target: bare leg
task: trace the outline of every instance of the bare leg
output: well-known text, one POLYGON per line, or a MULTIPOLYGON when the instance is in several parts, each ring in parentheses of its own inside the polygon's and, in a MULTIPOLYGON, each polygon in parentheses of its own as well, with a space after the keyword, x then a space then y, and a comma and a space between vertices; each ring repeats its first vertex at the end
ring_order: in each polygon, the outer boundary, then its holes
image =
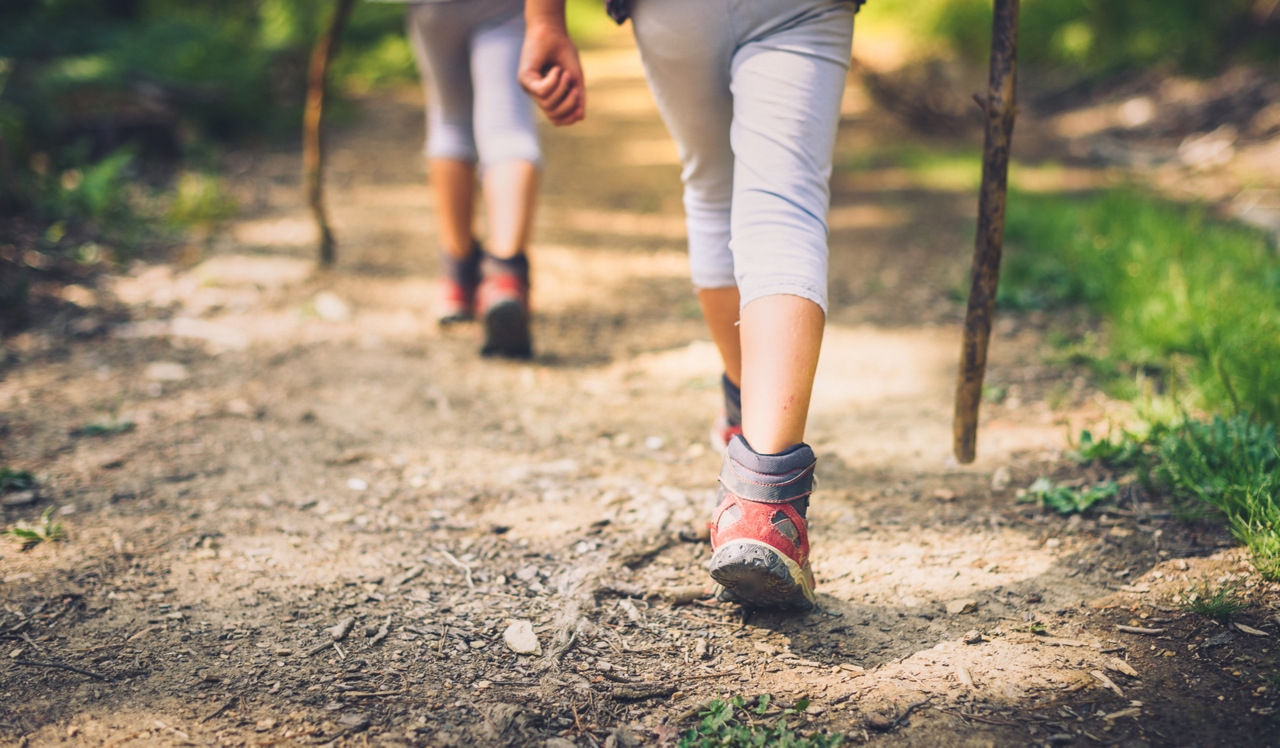
POLYGON ((744 437, 754 450, 762 454, 775 454, 802 443, 826 318, 818 305, 804 298, 788 295, 770 295, 753 300, 742 309, 740 326, 744 437))
POLYGON ((436 208, 439 239, 443 250, 457 259, 463 259, 470 253, 473 237, 472 230, 475 181, 475 166, 468 162, 451 159, 433 159, 429 161, 430 184, 436 208))
POLYGON ((722 358, 726 375, 736 385, 741 385, 742 377, 742 346, 738 327, 740 299, 737 287, 698 289, 698 298, 709 330, 722 358))
POLYGON ((486 168, 483 180, 489 226, 488 241, 488 252, 496 258, 508 259, 526 250, 530 237, 536 203, 538 183, 538 172, 534 163, 522 159, 497 164, 486 168))

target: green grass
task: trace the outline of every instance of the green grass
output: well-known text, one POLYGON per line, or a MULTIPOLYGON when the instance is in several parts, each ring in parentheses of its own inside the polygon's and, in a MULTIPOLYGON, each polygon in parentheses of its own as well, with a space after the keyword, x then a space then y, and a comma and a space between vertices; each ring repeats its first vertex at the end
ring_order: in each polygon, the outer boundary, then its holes
POLYGON ((34 477, 29 471, 21 470, 17 470, 7 467, 0 467, 0 493, 8 491, 20 491, 29 489, 35 486, 36 482, 34 477))
POLYGON ((1179 606, 1184 610, 1222 622, 1229 622, 1241 611, 1248 607, 1248 602, 1240 596, 1236 585, 1223 585, 1215 587, 1206 579, 1197 589, 1189 594, 1187 599, 1179 606))
POLYGON ((1280 423, 1280 259, 1260 232, 1211 219, 1201 207, 1170 204, 1128 191, 1114 191, 1084 199, 1016 194, 1010 198, 1006 236, 1006 256, 998 303, 1008 309, 1055 308, 1082 303, 1103 317, 1108 325, 1107 341, 1101 353, 1122 370, 1156 375, 1186 396, 1185 404, 1211 412, 1248 414, 1266 423, 1280 423))
POLYGON ((20 550, 27 551, 43 542, 56 542, 65 539, 65 533, 61 524, 52 520, 53 507, 49 507, 43 513, 37 523, 29 523, 20 521, 0 534, 8 537, 19 544, 20 550))
POLYGON ((844 736, 816 734, 806 737, 794 732, 787 721, 800 722, 804 720, 803 713, 810 701, 801 698, 792 708, 779 709, 773 704, 770 696, 766 694, 749 702, 741 697, 714 700, 700 714, 701 722, 681 736, 677 745, 681 748, 760 748, 764 746, 775 746, 779 748, 831 748, 843 744, 844 736))
POLYGON ((1125 431, 1099 440, 1085 431, 1077 444, 1076 455, 1081 462, 1099 461, 1118 468, 1136 470, 1147 484, 1167 497, 1170 508, 1180 520, 1191 522, 1217 518, 1227 522, 1235 538, 1249 549, 1254 566, 1264 578, 1280 582, 1280 444, 1275 426, 1259 423, 1244 416, 1199 420, 1183 416, 1175 420, 1148 424, 1145 433, 1125 431))
POLYGON ((1037 502, 1043 507, 1064 515, 1087 512, 1096 505, 1108 499, 1115 497, 1118 492, 1118 485, 1113 481, 1107 481, 1094 486, 1079 488, 1054 483, 1046 477, 1040 477, 1028 488, 1025 496, 1019 498, 1019 502, 1037 502))

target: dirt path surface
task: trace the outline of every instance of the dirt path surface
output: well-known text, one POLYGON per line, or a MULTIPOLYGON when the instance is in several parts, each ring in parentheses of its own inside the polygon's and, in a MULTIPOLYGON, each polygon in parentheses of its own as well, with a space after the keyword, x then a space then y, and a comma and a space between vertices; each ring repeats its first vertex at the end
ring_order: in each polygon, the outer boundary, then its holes
POLYGON ((330 203, 341 241, 338 270, 316 275, 293 153, 237 155, 241 218, 174 264, 139 265, 98 294, 96 316, 108 333, 88 340, 54 325, 13 338, 0 387, 0 458, 39 475, 40 505, 7 510, 7 522, 54 506, 68 541, 3 552, 0 742, 32 745, 672 745, 701 702, 720 694, 811 700, 804 729, 847 732, 849 742, 891 745, 1277 745, 1277 588, 1264 585, 1218 530, 1180 525, 1136 486, 1127 486, 1118 511, 1071 522, 1014 499, 1037 476, 1097 478, 1062 458, 1067 432, 1123 410, 1095 391, 1082 373, 1042 363, 1043 318, 1000 320, 991 377, 1009 396, 985 409, 978 465, 962 468, 949 459, 950 404, 961 309, 951 294, 965 272, 975 199, 970 192, 914 182, 908 172, 866 166, 865 154, 900 142, 902 129, 851 84, 844 106, 832 212, 832 309, 809 428, 822 482, 810 515, 822 610, 803 616, 746 611, 700 599, 709 547, 685 540, 706 518, 719 461, 704 442, 718 405, 717 360, 688 287, 676 155, 655 112, 633 50, 624 45, 587 55, 592 114, 580 127, 546 132, 546 190, 535 247, 536 360, 525 365, 478 359, 476 330, 436 330, 431 313, 434 235, 420 156, 421 109, 413 97, 369 99, 333 140, 330 203), (1181 612, 1172 598, 1204 580, 1238 584, 1258 603, 1240 619, 1254 634, 1181 612), (529 621, 540 651, 516 655, 503 636, 512 621, 529 621))

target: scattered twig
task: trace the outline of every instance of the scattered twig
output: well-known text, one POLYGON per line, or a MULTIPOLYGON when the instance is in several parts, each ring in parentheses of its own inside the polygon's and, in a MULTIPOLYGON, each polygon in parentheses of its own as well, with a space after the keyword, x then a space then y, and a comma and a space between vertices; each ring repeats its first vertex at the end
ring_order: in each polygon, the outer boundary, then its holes
POLYGON ((933 710, 942 713, 963 718, 964 719, 989 724, 1003 726, 1017 726, 1019 723, 1003 720, 999 720, 991 718, 944 709, 940 707, 932 707, 933 710))
POLYGON ((1165 633, 1168 630, 1164 628, 1147 628, 1122 625, 1117 625, 1117 630, 1121 632, 1144 635, 1157 635, 1165 633))
POLYGON ((376 645, 388 636, 391 616, 387 616, 381 627, 375 635, 370 641, 369 646, 371 647, 376 645))
POLYGON ((201 724, 207 722, 222 714, 240 699, 240 695, 235 695, 230 698, 217 709, 213 712, 200 720, 201 724))
POLYGON ((677 690, 674 684, 654 682, 642 682, 630 684, 615 686, 610 693, 617 700, 630 701, 669 696, 677 690))
POLYGON ((474 588, 472 577, 472 571, 470 566, 461 561, 446 550, 441 549, 439 552, 451 563, 464 571, 467 585, 470 588, 474 588))
POLYGON ((109 682, 117 682, 116 678, 106 675, 83 669, 63 663, 34 661, 16 659, 12 661, 18 665, 37 667, 44 667, 62 669, 109 682))
POLYGON ((1103 685, 1115 692, 1119 697, 1124 698, 1124 694, 1117 684, 1099 670, 1093 670, 1089 673, 1103 685))

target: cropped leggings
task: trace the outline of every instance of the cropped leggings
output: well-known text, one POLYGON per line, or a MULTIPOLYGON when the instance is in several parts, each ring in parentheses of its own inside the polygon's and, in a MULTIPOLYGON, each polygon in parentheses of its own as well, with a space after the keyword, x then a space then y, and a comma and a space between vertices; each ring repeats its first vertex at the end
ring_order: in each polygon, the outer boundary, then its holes
POLYGON ((632 20, 645 71, 661 113, 680 151, 693 285, 702 289, 738 287, 742 306, 764 295, 786 294, 809 299, 827 311, 827 219, 832 158, 842 96, 850 59, 855 5, 838 0, 633 0, 632 20))
POLYGON ((427 139, 425 151, 428 158, 479 162, 483 167, 517 159, 540 163, 540 152, 531 102, 516 80, 524 33, 523 0, 449 0, 410 4, 407 19, 408 33, 423 79, 427 102, 427 139))

